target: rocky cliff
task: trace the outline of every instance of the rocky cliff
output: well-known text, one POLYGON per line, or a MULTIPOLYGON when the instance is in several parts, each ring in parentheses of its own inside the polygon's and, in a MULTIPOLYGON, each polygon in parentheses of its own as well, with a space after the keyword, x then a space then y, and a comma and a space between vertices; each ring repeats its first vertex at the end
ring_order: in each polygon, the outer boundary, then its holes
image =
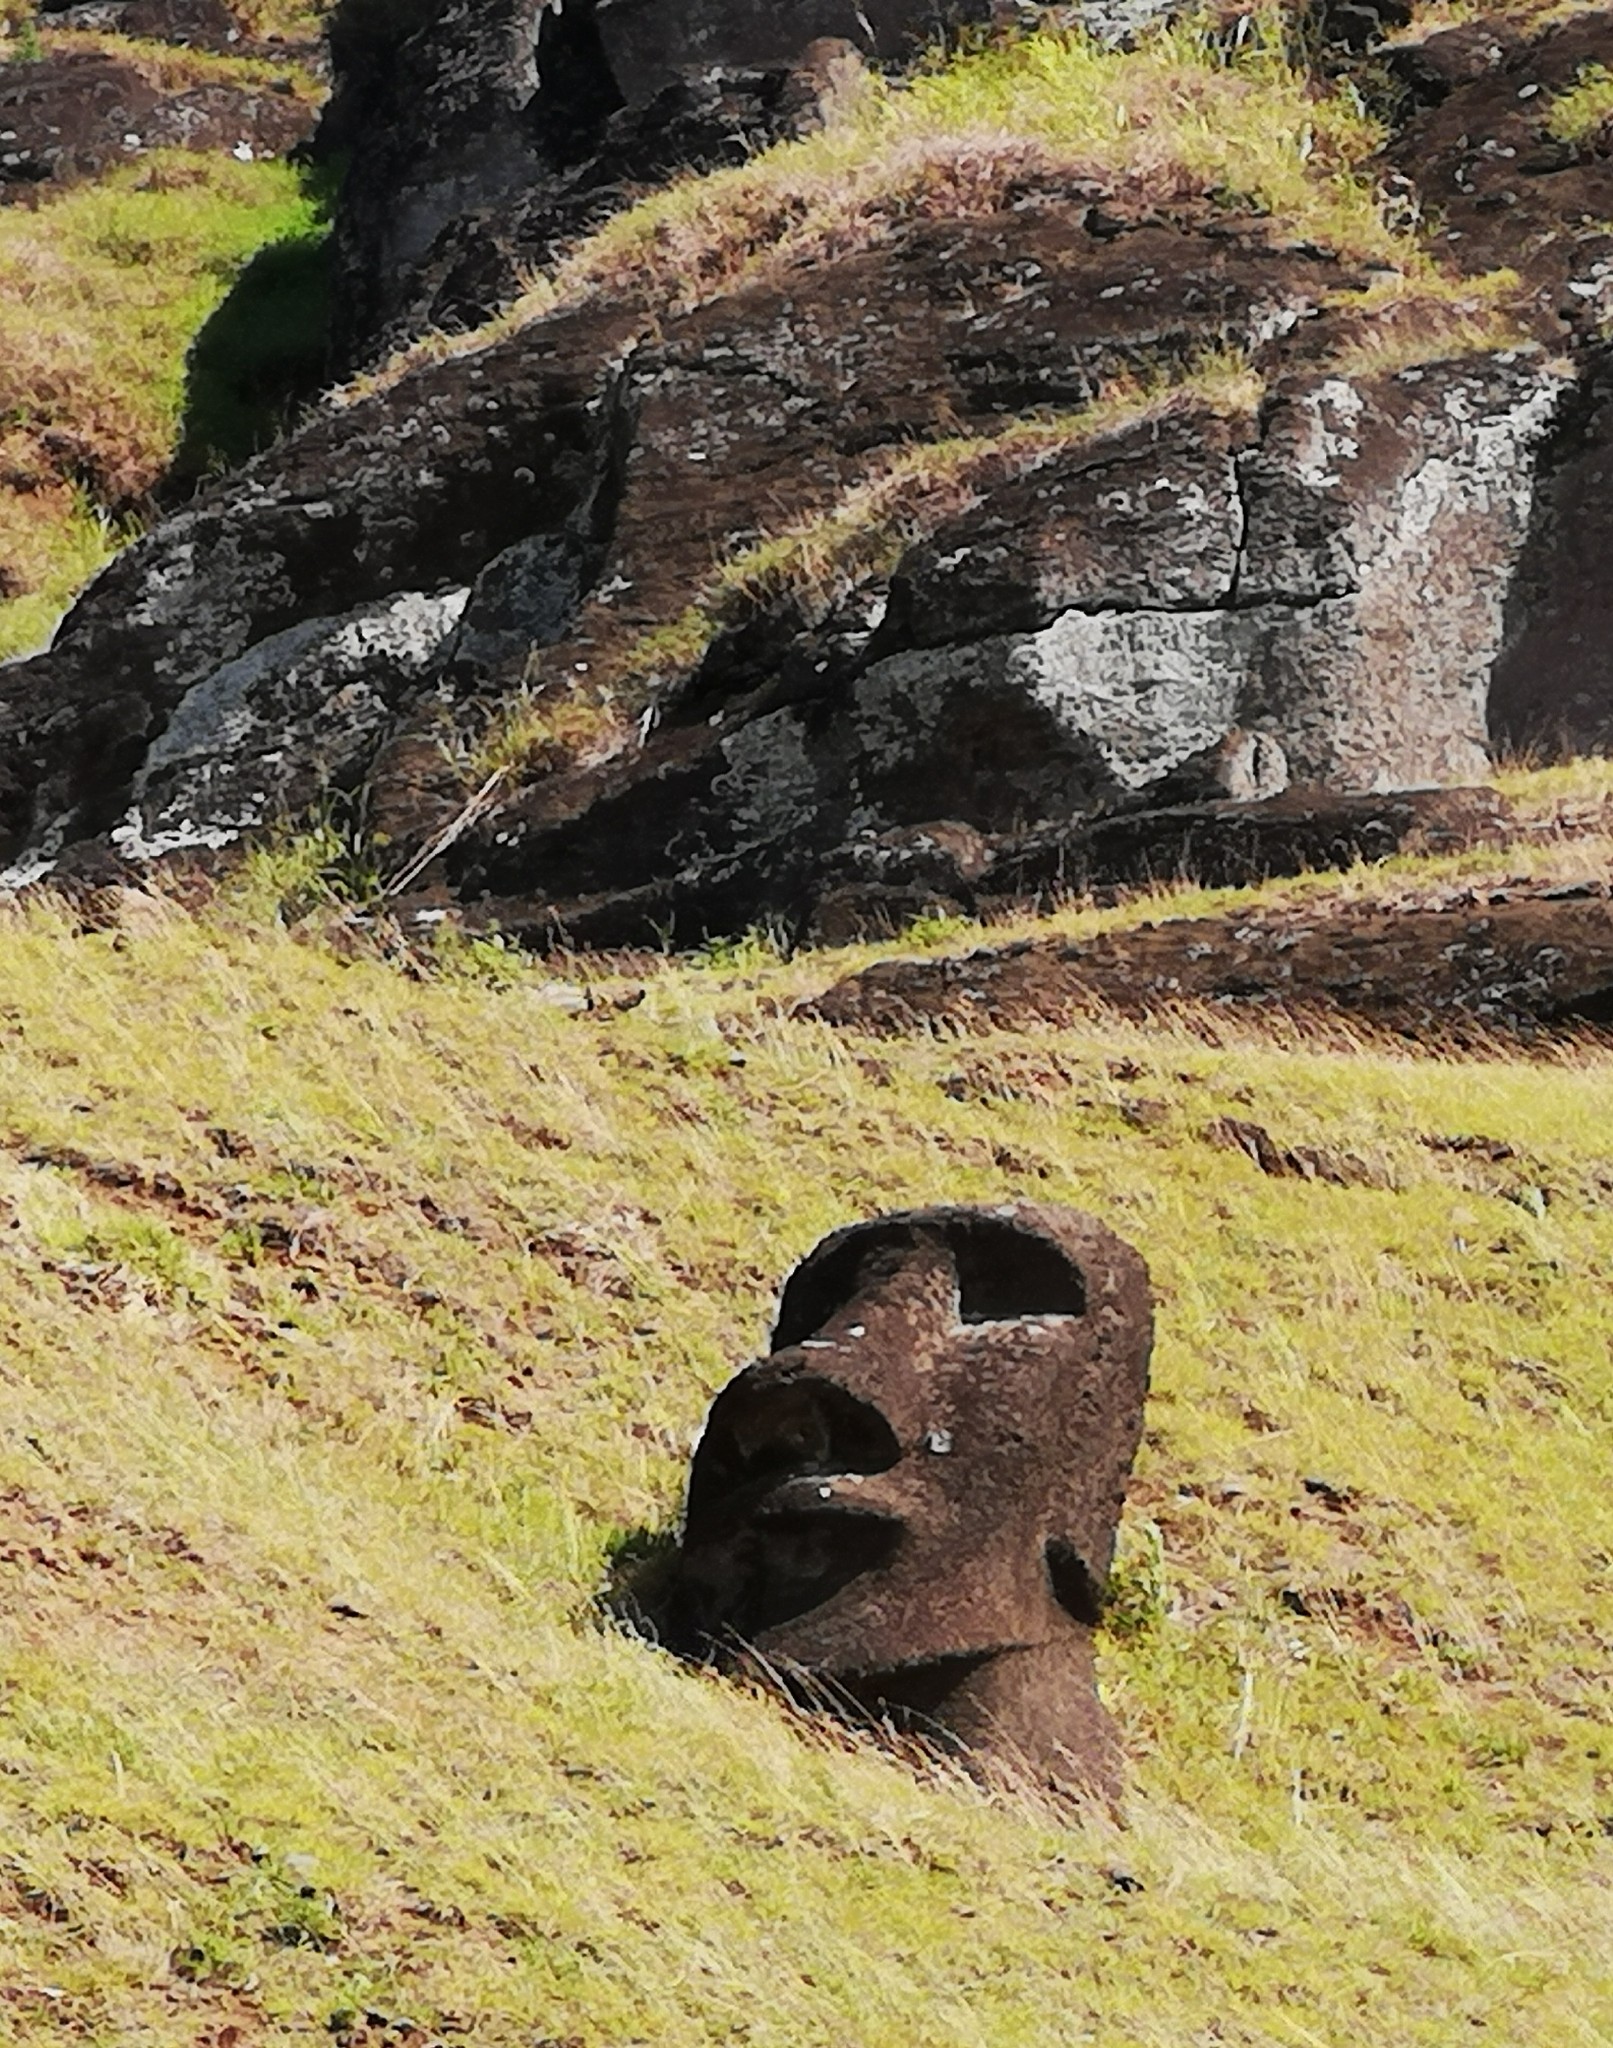
POLYGON ((335 226, 338 366, 365 372, 278 446, 158 524, 89 588, 45 654, 0 672, 0 832, 15 876, 207 854, 345 792, 405 902, 450 903, 537 938, 613 944, 741 929, 757 919, 896 919, 931 901, 961 902, 986 868, 1055 877, 1100 819, 1278 799, 1291 788, 1377 793, 1479 777, 1493 748, 1603 745, 1613 721, 1613 620, 1594 563, 1606 555, 1613 151, 1596 94, 1613 14, 1463 27, 1380 47, 1375 15, 1306 73, 1254 36, 1147 29, 1109 53, 1041 13, 940 71, 910 68, 945 23, 923 4, 476 0, 384 17, 347 1, 332 32, 337 84, 318 147, 348 166, 335 226), (1356 73, 1396 118, 1374 128, 1356 73), (462 338, 393 353, 429 328, 462 338))

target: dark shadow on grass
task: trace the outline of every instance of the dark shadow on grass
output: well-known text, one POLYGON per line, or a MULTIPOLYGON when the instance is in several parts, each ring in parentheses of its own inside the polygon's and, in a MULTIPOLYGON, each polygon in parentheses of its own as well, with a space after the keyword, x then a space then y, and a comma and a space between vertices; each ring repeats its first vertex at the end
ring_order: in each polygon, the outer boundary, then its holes
POLYGON ((243 269, 229 294, 195 337, 188 356, 185 405, 177 451, 160 493, 165 503, 184 501, 207 477, 244 462, 283 435, 326 382, 330 312, 330 257, 326 238, 304 236, 264 247, 243 269))
POLYGON ((607 1546, 605 1580, 595 1600, 596 1611, 625 1632, 681 1655, 688 1655, 692 1646, 682 1640, 673 1610, 680 1545, 676 1529, 641 1526, 618 1533, 607 1546))

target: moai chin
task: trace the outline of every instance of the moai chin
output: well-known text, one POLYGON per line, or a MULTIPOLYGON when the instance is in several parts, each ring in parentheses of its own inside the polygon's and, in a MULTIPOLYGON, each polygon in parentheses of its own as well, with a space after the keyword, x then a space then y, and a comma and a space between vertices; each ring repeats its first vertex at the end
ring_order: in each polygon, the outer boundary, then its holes
POLYGON ((742 1369, 716 1397, 691 1465, 684 1539, 668 1619, 673 1640, 704 1655, 754 1663, 806 1697, 841 1703, 985 1759, 1029 1769, 1060 1790, 1118 1795, 1118 1743, 1094 1685, 1093 1643, 1128 1475, 1140 1437, 1152 1336, 1151 1292, 1143 1259, 1095 1218, 1063 1208, 1023 1205, 907 1210, 854 1225, 825 1239, 787 1280, 769 1356, 742 1369))

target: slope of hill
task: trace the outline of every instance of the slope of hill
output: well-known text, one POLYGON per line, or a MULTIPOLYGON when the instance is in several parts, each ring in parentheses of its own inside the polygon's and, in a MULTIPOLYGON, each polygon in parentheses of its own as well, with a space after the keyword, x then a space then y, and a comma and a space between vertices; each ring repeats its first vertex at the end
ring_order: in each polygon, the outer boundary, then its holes
POLYGON ((931 0, 886 0, 864 32, 849 0, 762 11, 695 0, 554 9, 512 0, 378 16, 351 0, 332 31, 338 80, 316 150, 346 170, 332 230, 333 332, 364 373, 250 465, 202 490, 125 552, 73 609, 48 651, 0 676, 0 852, 14 877, 217 849, 326 797, 348 802, 425 896, 600 945, 812 921, 823 896, 907 831, 951 819, 999 845, 1045 820, 1295 784, 1372 789, 1476 777, 1489 745, 1595 745, 1607 687, 1602 586, 1577 570, 1602 545, 1613 172, 1596 98, 1606 9, 1451 29, 1352 55, 1325 13, 1154 22, 1111 49, 1055 8, 924 62, 931 0), (675 23, 712 63, 680 68, 675 23), (458 329, 387 351, 431 319, 458 329))
MULTIPOLYGON (((820 2044, 1606 2042, 1613 2028, 1608 1845, 1613 1826, 1613 1532, 1605 1474, 1613 1395, 1606 1327, 1613 1073, 1601 1041, 1564 1042, 1528 1057, 1373 1048, 1194 1013, 889 1045, 788 1015, 871 951, 777 957, 755 942, 688 961, 532 964, 483 941, 381 959, 338 910, 282 930, 274 906, 308 895, 319 849, 262 857, 198 914, 128 895, 14 916, 1 932, 0 1547, 6 1618, 0 1690, 0 2033, 21 2040, 240 2044, 277 2040, 820 2044), (1070 1819, 829 1739, 766 1698, 682 1668, 601 1618, 609 1565, 673 1524, 688 1445, 713 1389, 758 1347, 782 1273, 829 1226, 887 1205, 1027 1195, 1092 1207, 1144 1250, 1160 1297, 1154 1388, 1100 1671, 1129 1752, 1128 1824, 1070 1819), (1286 1175, 1224 1145, 1226 1118, 1314 1164, 1286 1175)), ((1519 856, 1472 855, 1236 894, 1160 897, 1065 913, 1059 929, 1088 933, 1175 911, 1504 877, 1519 856)), ((1605 838, 1524 861, 1605 871, 1605 838)), ((1563 776, 1514 785, 1527 800, 1560 799, 1563 776)), ((921 954, 968 934, 909 934, 921 954)))
POLYGON ((282 438, 322 320, 322 185, 223 129, 128 152, 126 120, 311 116, 324 68, 297 0, 106 0, 47 19, 9 0, 0 99, 39 123, 0 195, 0 652, 27 644, 130 523, 155 522, 76 606, 51 654, 0 673, 0 845, 60 880, 0 907, 0 2042, 248 2048, 288 2039, 501 2048, 1003 2048, 1613 2043, 1613 1533, 1609 1332, 1613 778, 1603 762, 1504 772, 1488 792, 1291 817, 1238 799, 1322 770, 1351 789, 1475 772, 1491 742, 1598 743, 1606 725, 1607 296, 1613 284, 1606 6, 1405 9, 1393 0, 1154 29, 1105 49, 1053 9, 900 82, 919 4, 812 0, 814 30, 872 46, 780 50, 775 9, 633 0, 345 0, 321 178, 347 173, 333 241, 336 350, 361 376, 282 438), (690 1444, 713 1391, 762 1344, 780 1279, 827 1229, 889 1206, 1026 1197, 1093 1209, 1148 1258, 1159 1302, 1153 1389, 1099 1661, 1128 1761, 1123 1819, 976 1784, 674 1660, 612 1619, 676 1523, 690 1444), (1473 824, 1429 851, 1241 888, 1135 887, 1184 847, 1290 845, 1333 864, 1433 813, 1473 824), (1355 1015, 1328 939, 1434 903, 1437 998, 1355 1015), (734 934, 693 951, 526 957, 512 941, 595 929, 734 934), (1499 904, 1557 904, 1584 957, 1512 961, 1495 937, 1499 904), (1056 959, 1048 1002, 956 1003, 1017 943, 1006 981, 1056 959), (895 767, 921 666, 963 682, 895 767), (1143 709, 1081 699, 1133 634, 1143 709), (53 111, 94 75, 101 117, 67 153, 53 111), (1018 690, 1058 624, 1086 661, 1018 690), (1269 998, 1286 965, 1326 989, 1305 1018, 1269 998), (788 949, 812 919, 891 942, 788 949), (676 28, 699 15, 727 55, 702 70, 676 28), (268 439, 264 454, 191 495, 197 472, 268 439), (1004 906, 1109 877, 1036 918, 1004 906))
MULTIPOLYGON (((309 130, 322 89, 316 69, 317 20, 298 8, 227 11, 215 0, 136 3, 39 17, 17 8, 0 50, 0 508, 0 660, 39 646, 79 587, 155 512, 154 496, 185 436, 190 460, 201 469, 250 453, 256 438, 283 424, 271 382, 257 416, 247 386, 260 365, 239 328, 220 351, 192 345, 258 251, 310 249, 323 229, 309 177, 285 158, 309 130)), ((281 354, 308 347, 296 304, 269 315, 281 354)))

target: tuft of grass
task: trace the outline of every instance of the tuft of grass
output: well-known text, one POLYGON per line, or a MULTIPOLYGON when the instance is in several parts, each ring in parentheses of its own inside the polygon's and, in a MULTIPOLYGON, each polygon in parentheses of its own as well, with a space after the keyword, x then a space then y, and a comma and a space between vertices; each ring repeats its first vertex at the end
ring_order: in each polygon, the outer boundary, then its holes
POLYGON ((1368 168, 1386 133, 1349 89, 1326 93, 1285 54, 1282 19, 1250 13, 1247 31, 1234 37, 1194 19, 1149 26, 1125 50, 1106 46, 1077 29, 1054 26, 969 48, 902 82, 872 76, 820 132, 765 150, 743 165, 679 181, 618 214, 533 285, 511 310, 472 335, 428 337, 346 388, 350 402, 421 362, 474 349, 550 312, 602 295, 638 302, 658 313, 690 309, 758 279, 874 245, 907 220, 979 216, 1025 195, 1095 182, 1120 202, 1178 214, 1204 204, 1254 214, 1296 238, 1418 276, 1429 266, 1416 240, 1374 188, 1368 168))
POLYGON ((139 511, 169 459, 184 406, 187 348, 252 254, 266 244, 312 240, 322 232, 318 208, 292 166, 161 151, 39 207, 0 210, 0 418, 6 422, 0 489, 0 568, 9 602, 0 603, 0 658, 31 645, 87 571, 114 552, 117 522, 139 511))
POLYGON ((208 85, 263 91, 277 85, 290 88, 294 96, 315 105, 323 98, 325 88, 317 76, 302 65, 279 58, 219 52, 98 30, 46 28, 39 38, 42 54, 97 53, 122 60, 141 74, 151 86, 168 94, 208 85))
MULTIPOLYGON (((1613 1399, 1604 1275, 1613 1263, 1613 1063, 1602 1046, 1517 1062, 1280 1040, 1253 1024, 1092 1023, 970 1040, 867 1044, 788 1015, 793 1000, 875 957, 873 947, 783 958, 766 941, 623 965, 334 958, 240 898, 86 935, 47 906, 0 922, 0 1571, 0 1904, 7 2013, 19 2035, 181 2043, 312 2035, 770 2048, 1176 2048, 1185 2041, 1441 2048, 1460 2037, 1598 2044, 1613 2025, 1613 1957, 1606 1942, 1613 1535, 1605 1468, 1613 1399), (600 1626, 594 1597, 609 1560, 672 1525, 693 1432, 715 1387, 763 1341, 778 1279, 826 1229, 889 1205, 1026 1196, 1096 1209, 1145 1252, 1158 1296, 1154 1382, 1100 1674, 1125 1736, 1132 1792, 1124 1830, 903 1767, 600 1626), (1381 1186, 1272 1181, 1204 1135, 1227 1114, 1374 1162, 1381 1186)), ((1071 913, 1088 929, 1193 903, 1185 893, 1071 913)), ((1312 905, 1383 884, 1377 871, 1306 879, 1312 905)), ((1606 774, 1537 784, 1515 771, 1520 796, 1594 793, 1606 774)))
POLYGON ((27 434, 0 434, 0 661, 43 646, 71 600, 122 545, 128 531, 96 506, 81 487, 65 481, 38 460, 38 450, 27 434))
POLYGON ((1603 64, 1588 64, 1581 67, 1573 87, 1555 97, 1547 113, 1546 132, 1557 140, 1578 148, 1590 147, 1605 139, 1613 123, 1613 71, 1603 64))
POLYGON ((1527 329, 1517 310, 1522 284, 1516 272, 1504 268, 1469 279, 1426 273, 1413 277, 1398 272, 1380 276, 1363 292, 1334 295, 1331 304, 1347 316, 1347 338, 1327 355, 1327 369, 1344 376, 1382 376, 1415 366, 1527 345, 1527 329))
POLYGON ((732 288, 750 276, 868 246, 906 218, 992 211, 1019 191, 1094 177, 1119 195, 1167 209, 1213 194, 1220 205, 1266 216, 1293 233, 1349 255, 1415 265, 1413 245, 1388 225, 1362 168, 1384 140, 1380 126, 1347 94, 1322 95, 1282 54, 1277 36, 1257 27, 1239 45, 1189 22, 1144 30, 1131 50, 1113 50, 1076 30, 1048 29, 962 54, 900 85, 873 78, 845 116, 810 138, 777 146, 743 166, 677 184, 617 217, 533 289, 516 313, 523 318, 604 289, 688 306, 732 288))

